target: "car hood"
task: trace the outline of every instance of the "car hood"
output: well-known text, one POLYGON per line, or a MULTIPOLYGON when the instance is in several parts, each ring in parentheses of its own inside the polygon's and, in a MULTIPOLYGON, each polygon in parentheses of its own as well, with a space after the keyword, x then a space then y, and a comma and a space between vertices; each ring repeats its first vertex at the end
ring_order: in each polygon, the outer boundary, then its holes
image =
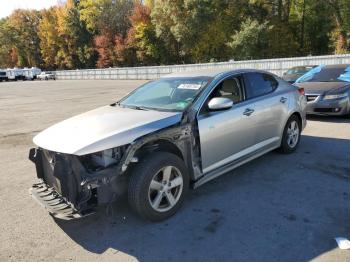
POLYGON ((315 94, 319 95, 327 93, 329 94, 341 92, 345 91, 350 85, 350 83, 348 82, 304 82, 302 83, 297 83, 296 86, 303 88, 304 88, 306 94, 315 94))
POLYGON ((183 114, 179 112, 165 112, 146 110, 139 110, 127 108, 123 108, 118 106, 105 106, 76 116, 63 121, 48 128, 34 137, 33 142, 39 147, 56 152, 79 155, 84 155, 116 147, 130 143, 140 137, 161 129, 175 124, 180 122, 183 114))

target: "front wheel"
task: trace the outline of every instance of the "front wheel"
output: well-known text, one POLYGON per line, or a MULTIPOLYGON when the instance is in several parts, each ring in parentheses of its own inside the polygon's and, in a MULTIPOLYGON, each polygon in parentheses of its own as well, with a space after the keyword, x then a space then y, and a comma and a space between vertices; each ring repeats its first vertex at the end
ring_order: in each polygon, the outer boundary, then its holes
POLYGON ((299 144, 301 131, 301 125, 300 121, 297 116, 293 115, 292 115, 287 122, 287 123, 284 129, 282 139, 280 150, 282 153, 286 153, 286 154, 294 152, 299 144))
POLYGON ((175 214, 180 207, 187 193, 189 185, 189 177, 184 162, 177 156, 173 154, 165 152, 156 152, 141 160, 132 171, 132 175, 129 182, 128 195, 129 202, 134 211, 144 218, 151 221, 161 221, 175 214))

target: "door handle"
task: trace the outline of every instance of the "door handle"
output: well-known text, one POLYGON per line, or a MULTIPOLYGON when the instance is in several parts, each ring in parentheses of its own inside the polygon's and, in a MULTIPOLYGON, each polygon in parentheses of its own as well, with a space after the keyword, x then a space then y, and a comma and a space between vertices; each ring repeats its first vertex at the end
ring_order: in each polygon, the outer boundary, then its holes
POLYGON ((246 110, 243 112, 244 115, 249 116, 254 112, 254 109, 246 108, 248 109, 244 109, 246 110))
POLYGON ((285 97, 281 97, 280 100, 281 103, 285 103, 287 100, 287 98, 285 97))

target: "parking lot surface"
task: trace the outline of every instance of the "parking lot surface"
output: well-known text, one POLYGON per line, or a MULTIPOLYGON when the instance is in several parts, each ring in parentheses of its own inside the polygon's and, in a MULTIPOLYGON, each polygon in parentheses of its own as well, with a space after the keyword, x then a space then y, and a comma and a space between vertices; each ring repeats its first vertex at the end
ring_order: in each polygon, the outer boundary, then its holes
POLYGON ((33 136, 50 125, 82 112, 113 102, 139 85, 143 81, 45 81, 0 83, 0 261, 120 261, 304 261, 350 261, 350 251, 338 249, 334 237, 342 236, 350 239, 350 118, 309 117, 307 127, 303 133, 301 143, 296 153, 287 156, 272 152, 253 161, 204 185, 196 190, 192 190, 179 213, 165 222, 154 224, 143 221, 133 214, 124 199, 113 205, 113 213, 107 214, 102 211, 97 214, 80 220, 65 222, 55 220, 29 196, 28 189, 35 181, 36 174, 33 164, 27 159, 33 136))

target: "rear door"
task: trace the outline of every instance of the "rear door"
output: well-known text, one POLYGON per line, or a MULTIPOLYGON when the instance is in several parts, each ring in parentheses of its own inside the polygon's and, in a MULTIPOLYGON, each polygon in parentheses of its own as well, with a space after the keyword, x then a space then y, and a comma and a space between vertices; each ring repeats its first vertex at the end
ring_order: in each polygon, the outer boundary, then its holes
POLYGON ((254 111, 251 116, 251 120, 254 121, 255 139, 255 143, 258 147, 262 147, 277 143, 281 135, 281 128, 284 122, 284 117, 288 111, 288 101, 289 97, 287 91, 281 91, 278 87, 279 83, 274 76, 266 73, 254 72, 249 72, 243 74, 245 83, 246 101, 253 107, 254 111))

